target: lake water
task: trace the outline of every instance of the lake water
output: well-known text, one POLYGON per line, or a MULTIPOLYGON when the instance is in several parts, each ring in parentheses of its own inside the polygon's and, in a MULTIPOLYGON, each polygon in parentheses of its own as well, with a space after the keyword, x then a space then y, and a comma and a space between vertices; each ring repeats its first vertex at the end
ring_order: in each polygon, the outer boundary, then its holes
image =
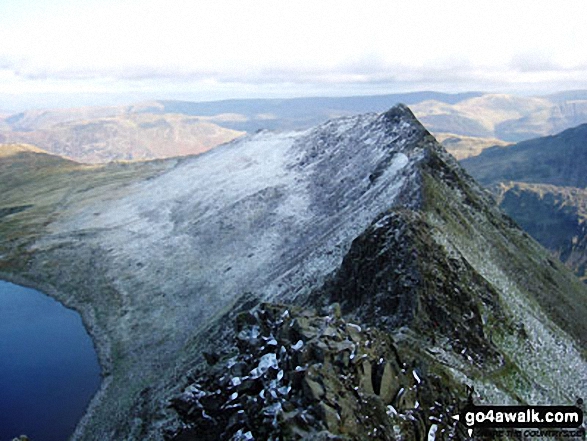
POLYGON ((25 434, 33 441, 64 441, 72 434, 86 407, 100 385, 100 370, 95 350, 78 313, 65 307, 51 298, 35 290, 0 281, 0 441, 10 441, 14 437, 25 434))

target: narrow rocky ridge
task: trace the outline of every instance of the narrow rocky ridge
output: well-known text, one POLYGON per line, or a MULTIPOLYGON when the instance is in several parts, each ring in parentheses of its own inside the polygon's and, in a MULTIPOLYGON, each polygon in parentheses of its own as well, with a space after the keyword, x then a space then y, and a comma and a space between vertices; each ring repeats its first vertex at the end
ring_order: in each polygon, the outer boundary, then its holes
MULTIPOLYGON (((490 404, 573 402, 587 390, 587 383, 574 374, 586 372, 584 342, 586 331, 580 319, 584 311, 585 292, 579 282, 548 257, 545 252, 495 207, 492 200, 424 130, 419 132, 417 144, 421 154, 418 191, 411 195, 410 204, 395 203, 375 218, 369 227, 354 240, 338 269, 308 295, 287 294, 278 297, 280 301, 306 305, 309 310, 294 312, 296 307, 263 304, 248 322, 256 331, 243 331, 242 316, 233 316, 237 323, 235 334, 225 329, 221 340, 212 326, 210 339, 224 342, 224 354, 200 340, 199 345, 211 352, 213 368, 198 367, 186 389, 171 401, 183 423, 167 432, 170 439, 189 439, 197 434, 211 433, 218 439, 420 439, 429 435, 434 439, 465 439, 462 428, 446 421, 466 400, 466 386, 475 386, 477 401, 490 404), (348 328, 343 319, 327 308, 338 301, 345 317, 377 334, 369 341, 388 342, 391 352, 371 354, 365 366, 345 365, 343 346, 354 340, 341 330, 348 328), (402 387, 401 374, 385 375, 386 362, 392 358, 409 361, 416 372, 432 372, 435 381, 409 386, 420 399, 406 403, 396 394, 402 387), (290 314, 301 314, 303 322, 322 323, 307 331, 318 338, 311 343, 308 357, 300 362, 295 349, 308 343, 297 335, 300 319, 288 324, 290 314), (238 381, 246 380, 247 387, 240 389, 232 383, 234 362, 240 367, 238 381), (243 349, 242 337, 259 331, 252 348, 243 349), (373 426, 351 416, 351 408, 372 419, 373 426), (384 376, 386 385, 396 392, 390 397, 380 389, 384 376), (266 367, 267 381, 255 376, 260 366, 266 367), (274 311, 289 316, 275 325, 274 311), (236 334, 238 353, 228 350, 236 334), (266 363, 274 348, 275 364, 266 363), (322 313, 312 312, 311 308, 322 308, 322 313), (344 385, 332 377, 348 380, 344 385), (212 399, 212 408, 203 403, 212 399)), ((393 121, 395 110, 386 115, 393 121)))
MULTIPOLYGON (((197 424, 179 398, 200 377, 210 392, 223 376, 232 357, 247 357, 247 367, 255 368, 268 353, 252 349, 238 354, 234 341, 242 330, 228 325, 248 311, 264 324, 260 311, 284 308, 323 324, 333 319, 341 330, 333 340, 345 342, 348 322, 373 330, 359 340, 391 341, 401 361, 433 373, 442 381, 420 392, 440 402, 447 416, 465 397, 465 385, 475 385, 476 400, 501 404, 519 402, 569 404, 586 392, 585 327, 586 288, 495 208, 492 201, 439 145, 404 105, 384 113, 337 119, 303 132, 258 133, 196 157, 158 165, 157 173, 117 186, 98 185, 82 190, 71 188, 46 223, 30 225, 27 208, 0 219, 0 228, 26 227, 34 233, 15 250, 2 241, 0 269, 46 287, 60 300, 91 318, 90 329, 101 351, 109 344, 105 386, 76 439, 159 439, 181 435, 183 424, 197 424), (339 302, 343 315, 321 313, 331 302, 339 302), (207 372, 204 352, 218 365, 207 372), (295 312, 300 305, 317 313, 295 312)), ((394 402, 375 399, 387 436, 418 439, 432 430, 441 439, 454 429, 431 420, 405 424, 388 416, 386 407, 394 402)), ((302 429, 308 434, 365 436, 337 423, 343 409, 314 411, 315 422, 302 429)), ((358 373, 347 384, 325 393, 338 394, 352 384, 368 402, 382 379, 372 374, 373 392, 358 373)), ((417 403, 409 400, 394 410, 410 420, 417 403)), ((224 439, 253 430, 242 425, 223 435, 224 439)), ((355 396, 346 407, 358 412, 366 405, 355 396)), ((255 439, 261 439, 275 427, 261 425, 255 439)), ((23 195, 19 206, 39 204, 23 195)), ((393 351, 366 355, 388 359, 393 351)), ((286 330, 282 346, 295 342, 286 330)), ((320 371, 318 377, 342 375, 320 371)), ((310 357, 309 365, 326 362, 310 357)), ((419 419, 441 414, 424 413, 419 419)))
POLYGON ((256 311, 239 314, 236 321, 236 342, 238 353, 225 361, 216 363, 216 358, 207 353, 213 368, 192 373, 193 382, 170 403, 185 423, 179 428, 166 434, 172 440, 269 439, 397 439, 424 439, 430 434, 450 438, 462 437, 464 428, 454 423, 450 416, 458 413, 460 404, 458 388, 439 373, 432 371, 420 360, 408 358, 406 350, 399 353, 395 343, 389 334, 344 320, 336 303, 320 311, 263 303, 256 311))

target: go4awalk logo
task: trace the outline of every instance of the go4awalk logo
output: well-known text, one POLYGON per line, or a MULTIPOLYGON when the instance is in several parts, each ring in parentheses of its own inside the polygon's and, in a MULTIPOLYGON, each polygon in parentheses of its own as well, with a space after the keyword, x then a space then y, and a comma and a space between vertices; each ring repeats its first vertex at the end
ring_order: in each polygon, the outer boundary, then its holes
MULTIPOLYGON (((551 435, 584 437, 585 431, 581 426, 583 422, 583 412, 579 405, 583 403, 580 399, 577 406, 511 406, 475 405, 470 402, 454 419, 465 425, 470 437, 475 429, 516 429, 525 436, 545 436, 546 431, 551 435), (522 429, 545 429, 547 430, 531 431, 522 429)), ((512 431, 511 435, 516 436, 517 432, 512 431)))

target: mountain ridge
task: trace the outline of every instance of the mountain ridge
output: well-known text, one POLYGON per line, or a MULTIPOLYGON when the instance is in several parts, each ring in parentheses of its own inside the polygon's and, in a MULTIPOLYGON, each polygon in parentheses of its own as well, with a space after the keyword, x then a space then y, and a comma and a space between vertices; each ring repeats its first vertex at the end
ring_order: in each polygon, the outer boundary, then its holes
POLYGON ((195 118, 169 114, 160 116, 138 113, 61 122, 46 128, 27 131, 12 131, 0 133, 0 141, 6 143, 24 142, 40 146, 46 151, 84 163, 103 163, 115 160, 147 160, 178 156, 199 154, 242 135, 244 133, 223 128, 213 123, 195 118))
POLYGON ((555 135, 524 141, 504 148, 491 148, 486 150, 482 156, 466 159, 461 162, 480 182, 486 185, 491 185, 501 181, 515 181, 577 187, 583 188, 587 186, 587 181, 581 171, 587 160, 584 145, 587 138, 587 124, 583 124, 576 127, 570 128, 555 135))
MULTIPOLYGON (((587 289, 491 204, 491 199, 438 144, 407 107, 399 105, 383 113, 340 118, 301 132, 257 133, 193 157, 142 164, 112 164, 101 169, 103 175, 84 188, 86 178, 42 190, 56 192, 57 205, 27 193, 18 195, 19 204, 34 206, 0 220, 2 237, 21 232, 17 242, 0 241, 0 270, 52 289, 56 298, 81 311, 100 350, 106 380, 98 398, 80 426, 75 439, 163 439, 164 433, 177 435, 183 418, 167 405, 190 384, 191 371, 205 364, 203 353, 230 352, 234 331, 227 323, 241 312, 255 311, 261 302, 313 306, 338 300, 347 318, 362 326, 372 326, 394 338, 402 359, 414 359, 419 370, 426 365, 456 390, 444 397, 454 406, 465 397, 465 385, 475 385, 476 399, 502 402, 567 402, 585 391, 585 322, 568 318, 583 315, 587 289), (395 297, 408 313, 395 321, 384 304, 395 297), (374 275, 373 280, 353 287, 353 274, 374 275), (50 222, 36 223, 31 210, 44 209, 50 222), (542 353, 529 350, 542 342, 542 353), (118 173, 119 181, 111 181, 110 173, 118 173), (365 300, 356 303, 347 292, 365 300), (400 263, 393 250, 402 250, 400 263)), ((399 415, 418 415, 419 433, 432 427, 411 398, 398 404, 399 415)), ((14 204, 17 194, 3 192, 0 208, 14 204)), ((324 422, 324 413, 315 427, 336 432, 344 429, 324 422)), ((372 398, 384 407, 388 397, 372 398)), ((401 432, 408 437, 412 427, 410 422, 401 432)), ((369 395, 367 383, 355 386, 369 395)), ((412 378, 409 386, 423 394, 412 378)))

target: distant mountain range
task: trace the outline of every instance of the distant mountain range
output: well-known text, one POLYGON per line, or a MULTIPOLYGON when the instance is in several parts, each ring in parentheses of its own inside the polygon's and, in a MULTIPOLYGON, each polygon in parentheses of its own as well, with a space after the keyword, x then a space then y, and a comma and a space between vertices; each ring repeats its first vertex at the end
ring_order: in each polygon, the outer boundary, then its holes
POLYGON ((450 105, 440 102, 428 101, 419 103, 412 108, 428 129, 434 132, 448 132, 462 135, 480 137, 491 137, 510 142, 515 142, 541 136, 557 133, 567 128, 587 122, 587 103, 584 92, 578 92, 574 94, 569 92, 565 95, 556 95, 549 97, 524 97, 501 94, 485 94, 450 105))
POLYGON ((445 147, 459 159, 478 154, 485 148, 557 133, 565 129, 587 122, 587 91, 573 91, 538 97, 532 97, 474 92, 455 94, 424 92, 370 96, 326 98, 268 99, 249 99, 208 102, 154 101, 125 106, 38 110, 25 112, 0 118, 0 142, 12 142, 33 144, 49 152, 69 157, 82 162, 105 162, 113 160, 149 159, 196 154, 235 138, 245 132, 252 133, 262 129, 277 130, 305 129, 335 117, 382 111, 397 103, 407 104, 428 129, 444 142, 445 147))
POLYGON ((531 235, 551 251, 577 273, 583 280, 587 279, 587 123, 567 130, 559 134, 526 141, 506 147, 494 147, 486 150, 478 156, 463 160, 461 164, 481 183, 491 188, 503 209, 531 235))

